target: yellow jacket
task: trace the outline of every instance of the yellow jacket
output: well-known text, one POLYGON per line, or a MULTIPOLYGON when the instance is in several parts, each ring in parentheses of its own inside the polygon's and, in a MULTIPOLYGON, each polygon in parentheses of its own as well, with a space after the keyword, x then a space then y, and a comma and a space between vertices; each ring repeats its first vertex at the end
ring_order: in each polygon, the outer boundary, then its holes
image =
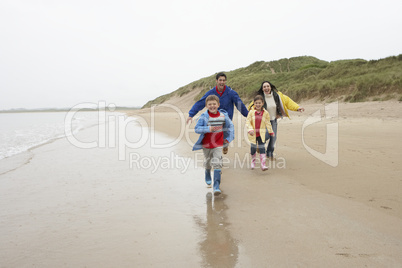
MULTIPOLYGON (((279 91, 275 92, 279 95, 280 103, 281 107, 279 108, 281 109, 283 114, 290 118, 289 115, 288 110, 295 111, 296 111, 299 109, 299 105, 286 95, 285 95, 279 91)), ((249 110, 254 109, 254 103, 253 101, 249 104, 248 108, 249 110)))
MULTIPOLYGON (((269 133, 273 133, 273 131, 272 126, 270 122, 270 118, 269 114, 267 110, 263 109, 263 114, 261 122, 259 131, 261 138, 261 139, 264 143, 265 141, 266 130, 267 128, 269 133)), ((249 141, 253 144, 256 144, 255 117, 255 111, 257 110, 252 109, 248 114, 246 121, 246 127, 248 132, 252 130, 254 130, 254 134, 253 136, 249 134, 248 133, 248 137, 249 141)))
POLYGON ((287 117, 289 117, 288 110, 288 109, 293 111, 297 111, 299 109, 299 105, 295 102, 289 97, 278 91, 279 92, 277 92, 280 97, 281 102, 282 106, 281 108, 282 108, 287 117))

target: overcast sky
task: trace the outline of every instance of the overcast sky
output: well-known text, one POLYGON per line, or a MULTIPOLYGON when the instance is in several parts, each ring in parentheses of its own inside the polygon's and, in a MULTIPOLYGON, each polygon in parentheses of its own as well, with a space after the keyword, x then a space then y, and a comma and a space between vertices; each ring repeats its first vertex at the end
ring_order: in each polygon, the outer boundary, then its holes
POLYGON ((402 54, 402 5, 400 0, 364 1, 349 0, 327 1, 318 0, 272 1, 234 1, 204 0, 200 1, 178 0, 137 1, 121 0, 108 1, 102 0, 0 0, 0 110, 14 108, 71 107, 83 102, 97 103, 103 101, 121 106, 141 106, 150 100, 173 91, 191 82, 221 71, 228 71, 247 66, 256 61, 269 61, 306 55, 329 61, 344 59, 377 59, 402 54))

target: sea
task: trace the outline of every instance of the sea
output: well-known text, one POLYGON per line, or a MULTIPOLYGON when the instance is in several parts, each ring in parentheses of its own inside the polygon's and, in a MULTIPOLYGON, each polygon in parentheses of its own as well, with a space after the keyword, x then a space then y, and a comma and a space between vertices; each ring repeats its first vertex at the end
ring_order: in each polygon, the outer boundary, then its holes
POLYGON ((98 112, 94 111, 77 111, 72 114, 66 111, 58 111, 56 112, 20 112, 0 113, 0 160, 20 153, 25 152, 34 147, 45 144, 54 140, 65 137, 67 135, 73 135, 82 130, 98 124, 98 112))

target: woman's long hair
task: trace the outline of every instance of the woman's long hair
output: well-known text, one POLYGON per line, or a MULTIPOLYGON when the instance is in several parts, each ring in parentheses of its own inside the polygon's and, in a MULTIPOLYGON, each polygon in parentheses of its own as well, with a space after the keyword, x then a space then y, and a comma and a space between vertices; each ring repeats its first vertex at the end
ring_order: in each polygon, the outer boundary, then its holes
POLYGON ((258 90, 256 94, 259 95, 260 95, 264 96, 263 85, 265 83, 269 83, 269 84, 271 88, 271 90, 273 90, 277 92, 278 91, 275 86, 275 84, 274 86, 271 82, 267 81, 266 81, 262 82, 262 83, 259 90, 258 90))
MULTIPOLYGON (((256 95, 261 95, 264 99, 265 101, 265 97, 264 93, 263 88, 264 83, 269 83, 271 87, 271 91, 277 107, 276 106, 276 111, 278 115, 282 116, 282 112, 280 106, 280 102, 279 98, 280 98, 278 94, 277 95, 278 90, 276 88, 272 83, 268 81, 263 81, 260 88, 257 92, 256 95)), ((264 108, 267 109, 267 104, 264 100, 264 108)))

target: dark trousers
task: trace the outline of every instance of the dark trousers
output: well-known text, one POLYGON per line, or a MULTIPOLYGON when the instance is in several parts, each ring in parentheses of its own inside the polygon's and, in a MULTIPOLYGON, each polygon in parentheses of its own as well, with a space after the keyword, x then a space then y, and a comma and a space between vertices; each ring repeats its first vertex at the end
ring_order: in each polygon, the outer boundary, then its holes
POLYGON ((260 136, 256 138, 256 144, 251 144, 251 155, 254 155, 256 153, 257 147, 258 147, 260 155, 261 154, 265 154, 265 143, 263 143, 261 138, 260 136))

